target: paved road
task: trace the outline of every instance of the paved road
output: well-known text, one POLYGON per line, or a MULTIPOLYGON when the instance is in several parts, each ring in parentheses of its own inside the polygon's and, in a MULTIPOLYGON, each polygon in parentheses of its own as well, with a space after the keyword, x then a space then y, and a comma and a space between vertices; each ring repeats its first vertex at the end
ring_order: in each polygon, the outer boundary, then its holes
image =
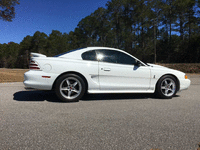
POLYGON ((59 150, 64 149, 97 150, 109 149, 118 150, 149 150, 152 148, 158 148, 164 150, 172 149, 173 150, 179 149, 184 150, 193 150, 197 149, 197 145, 200 141, 200 75, 190 76, 192 83, 189 89, 178 94, 178 96, 170 100, 164 100, 156 99, 147 94, 134 94, 88 95, 84 99, 77 103, 64 103, 60 102, 53 92, 37 91, 25 91, 22 83, 18 83, 0 84, 0 149, 5 150, 9 149, 14 150, 21 150, 25 149, 36 150, 45 150, 54 149, 59 150))

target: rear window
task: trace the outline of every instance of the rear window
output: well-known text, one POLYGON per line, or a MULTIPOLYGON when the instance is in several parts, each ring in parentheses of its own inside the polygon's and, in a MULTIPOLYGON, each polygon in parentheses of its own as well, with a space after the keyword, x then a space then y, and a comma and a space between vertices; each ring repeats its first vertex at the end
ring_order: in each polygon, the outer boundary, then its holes
POLYGON ((67 52, 62 53, 54 56, 52 57, 59 57, 66 54, 79 50, 84 49, 82 48, 77 48, 79 49, 74 49, 67 52))

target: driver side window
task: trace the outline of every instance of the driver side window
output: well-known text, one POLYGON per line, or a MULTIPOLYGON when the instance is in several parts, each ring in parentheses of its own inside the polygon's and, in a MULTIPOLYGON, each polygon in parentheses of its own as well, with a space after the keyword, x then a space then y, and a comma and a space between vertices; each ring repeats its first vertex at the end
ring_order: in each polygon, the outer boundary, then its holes
POLYGON ((114 63, 121 64, 130 65, 134 65, 136 64, 136 60, 132 57, 122 52, 113 50, 98 50, 97 52, 97 56, 99 55, 101 59, 99 61, 103 62, 114 63))

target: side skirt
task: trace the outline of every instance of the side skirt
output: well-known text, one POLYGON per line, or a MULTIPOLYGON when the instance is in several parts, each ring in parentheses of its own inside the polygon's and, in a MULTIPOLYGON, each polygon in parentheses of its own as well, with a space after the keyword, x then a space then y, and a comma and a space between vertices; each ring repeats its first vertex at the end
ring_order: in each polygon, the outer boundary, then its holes
POLYGON ((88 93, 154 93, 154 90, 149 90, 141 91, 137 90, 135 91, 130 91, 126 90, 128 91, 113 90, 88 90, 88 93))

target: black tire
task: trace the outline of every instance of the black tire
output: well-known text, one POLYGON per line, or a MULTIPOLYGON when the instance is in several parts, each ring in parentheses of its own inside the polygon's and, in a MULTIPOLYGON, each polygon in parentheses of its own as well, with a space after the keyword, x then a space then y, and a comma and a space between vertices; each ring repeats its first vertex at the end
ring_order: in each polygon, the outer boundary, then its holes
POLYGON ((56 80, 55 89, 56 95, 64 102, 77 102, 81 99, 84 94, 86 90, 86 86, 84 80, 79 76, 75 74, 65 74, 58 78, 57 82, 56 80))
POLYGON ((164 75, 166 76, 161 77, 157 83, 156 88, 156 96, 163 99, 170 99, 174 96, 176 95, 178 86, 177 83, 177 81, 173 76, 169 75, 164 75))

